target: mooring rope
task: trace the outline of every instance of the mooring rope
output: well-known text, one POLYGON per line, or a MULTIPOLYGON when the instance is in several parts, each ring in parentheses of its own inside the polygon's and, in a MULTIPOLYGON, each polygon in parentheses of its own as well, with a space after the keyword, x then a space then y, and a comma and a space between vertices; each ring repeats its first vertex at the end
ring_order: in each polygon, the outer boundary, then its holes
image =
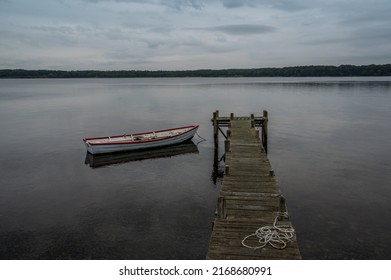
POLYGON ((196 134, 199 138, 200 138, 205 141, 207 141, 207 140, 199 135, 197 131, 196 134))
POLYGON ((264 226, 257 229, 254 233, 247 236, 242 240, 242 245, 245 247, 250 248, 255 250, 260 249, 264 247, 268 244, 277 249, 284 249, 287 245, 289 243, 294 241, 295 231, 292 226, 288 225, 277 225, 277 222, 280 217, 288 218, 288 214, 286 212, 278 214, 275 219, 273 226, 264 226), (246 244, 246 240, 254 236, 257 237, 260 244, 259 246, 252 246, 246 244))

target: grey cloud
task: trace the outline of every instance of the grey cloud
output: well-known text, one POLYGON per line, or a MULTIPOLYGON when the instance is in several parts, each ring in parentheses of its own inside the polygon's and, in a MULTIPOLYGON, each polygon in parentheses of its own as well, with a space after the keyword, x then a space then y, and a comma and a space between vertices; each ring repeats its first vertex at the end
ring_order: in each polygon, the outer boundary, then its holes
POLYGON ((369 8, 361 8, 355 7, 349 9, 349 13, 345 14, 345 17, 341 17, 342 19, 338 22, 342 25, 347 25, 354 26, 366 24, 376 22, 387 24, 391 24, 391 16, 390 18, 391 10, 391 1, 386 5, 377 6, 379 5, 373 5, 369 8))
MULTIPOLYGON (((294 11, 301 10, 306 8, 305 0, 300 1, 280 0, 208 0, 210 1, 202 0, 84 0, 82 1, 93 3, 108 2, 127 3, 155 5, 159 6, 160 5, 166 7, 170 9, 182 11, 182 10, 189 9, 202 10, 206 6, 211 3, 215 2, 219 2, 226 8, 231 9, 245 7, 269 7, 273 9, 288 11, 294 11)), ((311 1, 307 2, 311 4, 311 1)))
POLYGON ((106 2, 117 2, 134 3, 142 3, 149 2, 151 1, 141 0, 83 0, 81 1, 93 3, 106 2))
POLYGON ((391 27, 391 2, 387 0, 386 1, 381 0, 375 1, 369 5, 363 2, 358 2, 354 5, 350 2, 342 2, 335 5, 330 4, 324 7, 325 12, 329 14, 332 19, 330 22, 335 22, 339 28, 340 32, 343 32, 343 37, 338 38, 347 45, 353 45, 358 48, 363 47, 375 46, 383 44, 390 44, 391 32, 390 25, 391 27))
POLYGON ((342 38, 332 37, 331 38, 325 37, 326 38, 322 38, 318 39, 318 38, 306 40, 301 41, 300 44, 305 45, 315 45, 313 46, 321 45, 326 46, 324 45, 333 44, 337 44, 342 43, 346 41, 346 38, 342 38))
POLYGON ((142 4, 156 5, 160 5, 171 9, 178 10, 183 10, 188 8, 197 9, 202 9, 204 5, 204 1, 202 0, 83 0, 83 1, 92 3, 107 2, 129 3, 142 4))
POLYGON ((279 0, 221 0, 222 3, 224 7, 229 8, 251 7, 264 6, 269 7, 275 9, 287 11, 294 11, 301 10, 306 8, 306 5, 301 1, 279 0))
POLYGON ((265 25, 259 25, 243 24, 240 24, 236 25, 225 25, 206 28, 206 30, 216 31, 221 32, 232 35, 251 35, 262 34, 266 33, 273 32, 277 29, 273 27, 265 25))
POLYGON ((58 34, 75 35, 85 34, 89 32, 90 31, 86 28, 79 25, 75 26, 68 26, 64 25, 60 26, 46 25, 42 25, 38 26, 34 26, 30 27, 31 30, 35 30, 54 34, 58 34))
POLYGON ((296 11, 303 10, 309 8, 309 6, 308 6, 303 3, 303 5, 300 1, 296 1, 284 0, 282 1, 272 1, 272 6, 273 8, 282 10, 287 11, 296 11))
POLYGON ((162 34, 167 34, 171 32, 172 30, 172 28, 164 26, 160 26, 158 27, 154 27, 149 29, 150 32, 162 34))
POLYGON ((165 1, 163 0, 162 3, 163 4, 169 7, 173 8, 177 10, 182 10, 186 8, 191 8, 196 9, 198 10, 203 8, 204 4, 202 0, 187 0, 183 1, 179 0, 167 0, 165 1))
POLYGON ((352 43, 354 43, 356 47, 367 47, 371 46, 375 47, 384 44, 391 45, 390 41, 391 35, 391 30, 387 27, 364 27, 357 30, 356 30, 352 33, 351 37, 352 39, 352 43))
POLYGON ((149 63, 148 56, 140 56, 138 53, 137 55, 133 54, 126 49, 120 49, 116 50, 112 50, 105 53, 104 52, 104 56, 111 62, 109 63, 115 63, 119 61, 127 61, 127 63, 134 64, 142 64, 149 63))
POLYGON ((246 6, 254 7, 256 5, 257 1, 249 0, 245 1, 247 0, 237 1, 239 0, 221 0, 222 3, 224 7, 229 8, 236 8, 246 6))
POLYGON ((331 62, 339 60, 347 61, 351 58, 351 63, 375 63, 383 57, 385 61, 390 59, 391 35, 391 2, 387 0, 362 1, 264 0, 46 0, 35 2, 20 0, 0 0, 0 64, 9 67, 31 66, 31 68, 57 65, 61 68, 86 67, 90 68, 101 67, 121 68, 127 63, 137 64, 145 68, 208 67, 234 67, 245 64, 268 63, 274 65, 331 62), (290 51, 286 52, 283 47, 290 44, 290 51), (228 59, 219 59, 225 55, 228 59), (78 67, 73 63, 78 60, 78 67))

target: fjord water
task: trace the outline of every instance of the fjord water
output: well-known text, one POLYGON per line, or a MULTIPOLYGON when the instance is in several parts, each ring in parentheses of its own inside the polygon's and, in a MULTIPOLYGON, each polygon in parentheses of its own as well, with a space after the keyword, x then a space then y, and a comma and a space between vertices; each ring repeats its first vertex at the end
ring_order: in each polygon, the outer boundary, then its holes
POLYGON ((391 77, 350 78, 213 78, 149 79, 70 79, 0 80, 0 259, 205 259, 219 190, 220 181, 213 178, 213 139, 210 119, 214 110, 220 110, 220 116, 233 112, 238 115, 260 114, 264 109, 269 111, 269 157, 288 207, 292 222, 296 229, 300 249, 304 259, 391 259, 390 225, 391 137, 391 77), (117 158, 92 158, 87 155, 81 139, 88 137, 156 130, 191 124, 200 124, 199 133, 206 141, 196 136, 192 143, 179 152, 166 151, 162 154, 134 156, 130 155, 117 158))

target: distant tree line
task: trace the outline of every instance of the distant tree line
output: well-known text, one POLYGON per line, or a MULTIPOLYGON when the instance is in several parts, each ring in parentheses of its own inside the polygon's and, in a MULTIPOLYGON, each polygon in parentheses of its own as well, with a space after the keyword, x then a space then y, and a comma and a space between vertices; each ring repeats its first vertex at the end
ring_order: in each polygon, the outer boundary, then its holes
POLYGON ((204 69, 196 70, 160 71, 122 70, 124 71, 100 71, 92 70, 72 71, 50 70, 35 70, 13 69, 4 69, 0 70, 0 78, 91 78, 136 78, 175 77, 317 77, 328 76, 332 77, 347 76, 391 76, 391 64, 377 65, 372 64, 359 66, 351 65, 329 66, 299 66, 276 68, 233 69, 224 69, 218 70, 204 69))

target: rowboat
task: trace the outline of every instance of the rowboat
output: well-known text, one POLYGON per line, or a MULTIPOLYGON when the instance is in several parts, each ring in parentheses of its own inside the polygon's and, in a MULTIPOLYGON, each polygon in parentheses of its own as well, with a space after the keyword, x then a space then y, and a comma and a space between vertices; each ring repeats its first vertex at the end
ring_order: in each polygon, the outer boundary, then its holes
POLYGON ((145 149, 141 150, 112 153, 98 154, 94 155, 88 152, 86 154, 85 160, 85 164, 94 169, 95 168, 106 167, 111 165, 115 165, 124 164, 130 162, 166 158, 170 158, 187 154, 198 154, 199 152, 197 145, 191 141, 185 141, 185 142, 178 144, 164 147, 160 147, 152 149, 145 149))
POLYGON ((84 138, 83 141, 89 153, 94 154, 110 153, 155 148, 173 145, 181 143, 191 139, 197 131, 199 125, 191 125, 187 126, 156 131, 121 135, 90 138, 84 138))

